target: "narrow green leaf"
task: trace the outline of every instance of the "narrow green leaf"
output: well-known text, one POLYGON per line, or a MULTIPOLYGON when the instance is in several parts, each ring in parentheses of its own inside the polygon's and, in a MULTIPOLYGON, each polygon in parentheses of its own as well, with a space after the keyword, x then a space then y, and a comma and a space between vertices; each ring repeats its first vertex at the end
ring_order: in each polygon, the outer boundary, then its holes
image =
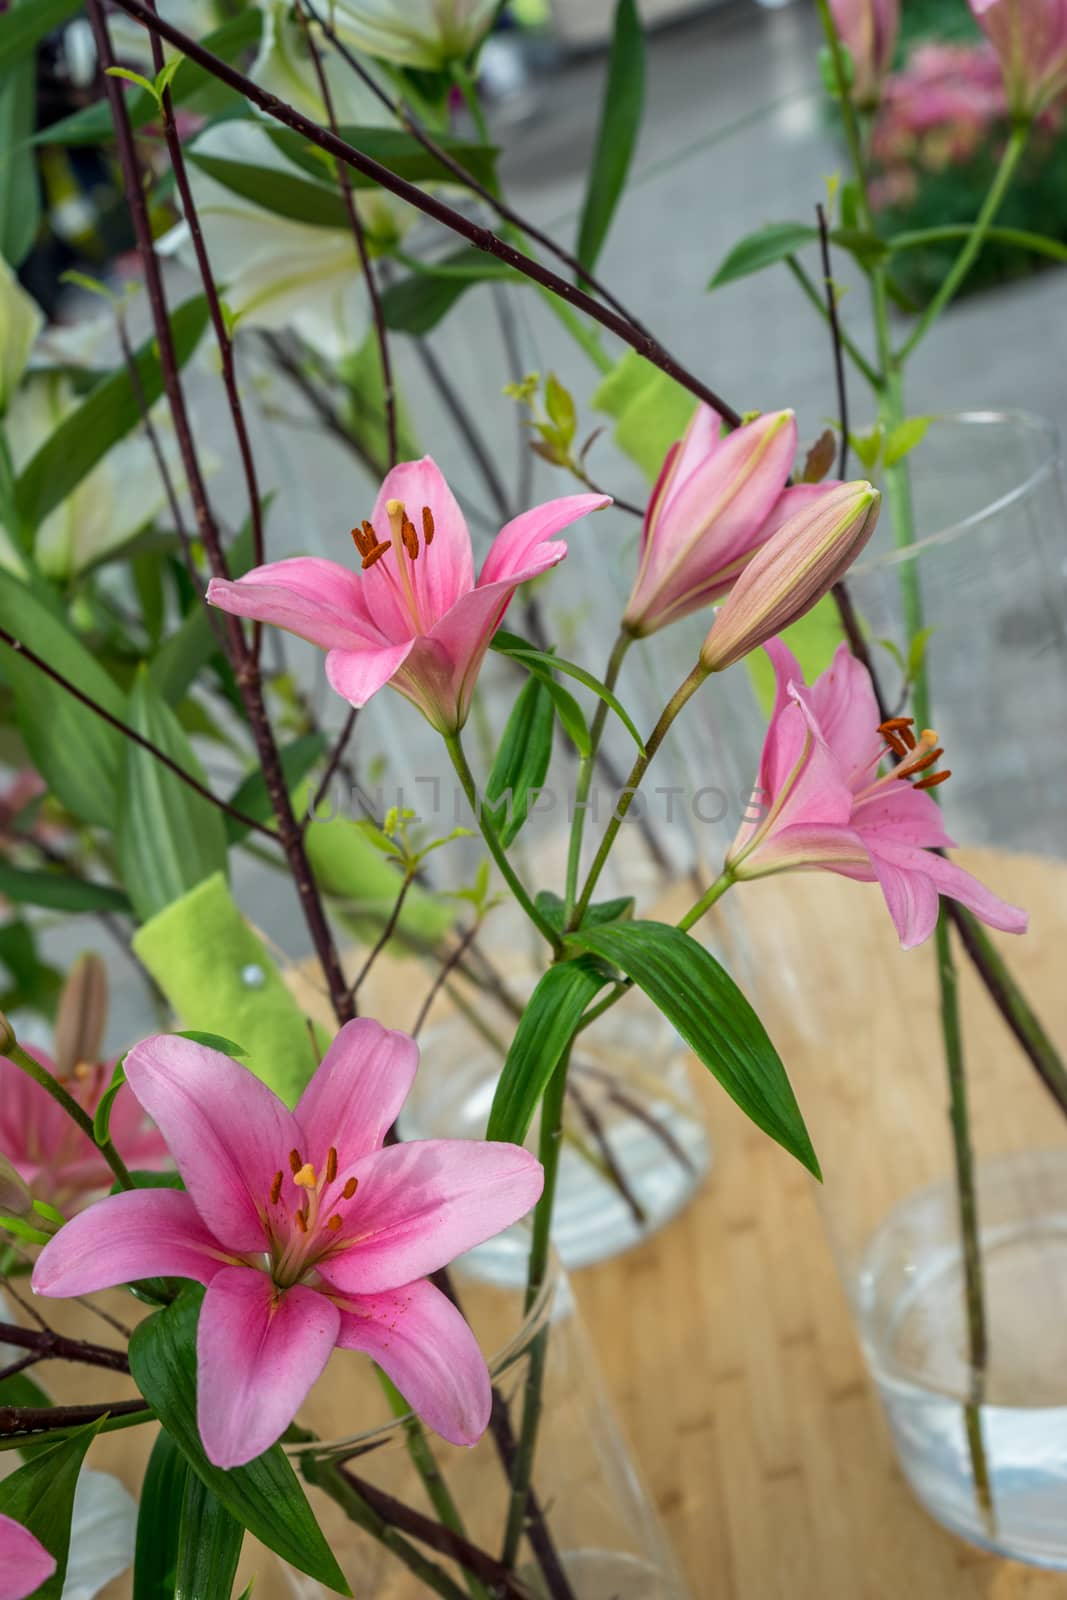
POLYGON ((487 811, 505 846, 510 845, 525 823, 528 813, 530 791, 543 785, 551 759, 555 712, 551 694, 542 680, 531 674, 521 691, 509 717, 486 784, 487 811), (498 805, 504 795, 507 801, 498 805))
POLYGON ((11 900, 52 910, 76 912, 103 911, 127 914, 131 908, 129 898, 118 888, 49 871, 17 868, 0 861, 0 894, 11 900))
POLYGON ((247 1057, 248 1051, 225 1036, 200 1030, 177 1030, 180 1036, 188 1039, 234 1058, 247 1057))
POLYGON ((6 73, 34 50, 39 41, 81 9, 82 0, 22 0, 0 15, 0 73, 6 73))
MULTIPOLYGON (((21 471, 15 490, 21 528, 28 548, 38 526, 58 504, 68 496, 117 441, 129 434, 141 422, 141 405, 125 365, 100 380, 75 411, 69 413, 21 471)), ((205 297, 197 296, 183 303, 170 317, 176 357, 180 366, 191 356, 207 324, 208 309, 205 297)), ((145 404, 152 405, 163 391, 163 375, 154 339, 147 340, 134 357, 145 404)))
POLYGON ((92 1423, 47 1449, 35 1450, 29 1460, 14 1473, 0 1482, 0 1513, 25 1526, 56 1559, 56 1571, 48 1581, 34 1592, 34 1600, 61 1600, 68 1559, 74 1496, 78 1478, 85 1455, 99 1427, 99 1423, 92 1423))
POLYGON ((137 1526, 133 1580, 133 1600, 173 1600, 178 1560, 178 1548, 183 1500, 192 1469, 168 1432, 161 1430, 153 1447, 141 1485, 137 1526))
POLYGON ((172 87, 173 81, 178 71, 187 59, 179 53, 175 53, 167 60, 156 75, 153 85, 156 94, 162 99, 163 94, 172 87))
POLYGON ((761 270, 782 260, 819 237, 817 228, 811 225, 788 222, 770 224, 744 237, 731 248, 708 284, 709 290, 713 290, 761 270))
MULTIPOLYGON (((226 870, 227 840, 221 812, 143 748, 128 741, 125 753, 125 773, 118 800, 117 853, 124 884, 140 920, 146 921, 215 872, 226 870)), ((146 669, 141 668, 131 694, 127 719, 132 727, 203 784, 204 773, 177 718, 156 689, 146 669)))
MULTIPOLYGON (((328 741, 323 733, 317 732, 298 737, 279 751, 281 763, 287 786, 290 792, 299 784, 326 750, 328 741)), ((229 798, 229 804, 259 822, 267 822, 273 819, 274 813, 263 771, 258 769, 245 778, 229 798)), ((228 843, 232 845, 241 841, 248 833, 248 828, 231 816, 224 816, 224 827, 228 843)))
POLYGON ((487 1139, 522 1144, 548 1083, 569 1046, 579 1022, 589 1003, 610 979, 599 963, 586 956, 554 965, 541 977, 519 1022, 495 1092, 486 1134, 487 1139))
MULTIPOLYGON (((40 217, 40 191, 33 150, 28 141, 33 131, 36 108, 36 60, 32 53, 6 72, 0 91, 0 254, 12 267, 18 267, 30 252, 36 235, 40 217)), ((6 20, 25 8, 25 4, 1 20, 6 20)))
POLYGON ((187 1477, 180 1516, 179 1542, 174 1600, 230 1600, 244 1537, 244 1529, 196 1474, 191 1472, 187 1477))
POLYGON ((347 229, 349 225, 344 198, 336 183, 330 183, 325 172, 316 180, 272 166, 262 166, 202 152, 194 145, 187 149, 187 160, 218 183, 267 212, 307 225, 336 230, 347 229))
POLYGON ((649 997, 748 1117, 819 1177, 818 1163, 783 1065, 760 1020, 736 984, 704 946, 675 927, 651 921, 635 921, 583 928, 568 940, 574 947, 590 951, 621 969, 649 997))
MULTIPOLYGON (((17 719, 31 759, 56 797, 80 820, 90 824, 114 826, 123 743, 121 734, 5 643, 0 648, 0 674, 14 693, 17 719)), ((126 699, 114 681, 63 621, 24 583, 0 569, 0 625, 64 675, 113 716, 123 718, 126 699)))
POLYGON ((504 279, 516 280, 516 274, 502 261, 466 246, 444 258, 425 272, 414 273, 387 288, 381 299, 383 316, 387 326, 392 330, 418 336, 427 334, 438 324, 466 290, 481 282, 504 279))
POLYGON ((922 668, 929 640, 937 632, 937 625, 929 625, 919 630, 911 639, 909 643, 906 671, 906 676, 909 682, 914 682, 922 668))
MULTIPOLYGON (((458 182, 453 173, 445 166, 412 135, 400 129, 374 126, 343 124, 338 129, 340 137, 363 154, 381 163, 397 175, 416 183, 431 181, 458 182)), ((435 133, 435 142, 482 185, 491 185, 495 177, 497 149, 448 134, 435 133)), ((292 161, 321 182, 324 171, 333 179, 334 169, 333 160, 292 130, 271 124, 269 131, 273 143, 292 161)), ((358 188, 376 187, 374 181, 348 168, 352 186, 358 188)))
POLYGON ((890 430, 885 439, 883 461, 887 469, 892 467, 903 458, 923 440, 933 419, 929 416, 922 416, 907 419, 890 430))
MULTIPOLYGON (((623 919, 632 918, 635 905, 634 896, 622 896, 589 905, 582 920, 581 927, 590 927, 623 919)), ((545 890, 537 893, 535 902, 538 909, 558 932, 564 932, 565 901, 553 892, 545 890)))
MULTIPOLYGON (((56 143, 65 147, 108 144, 113 137, 113 126, 107 100, 91 105, 64 118, 38 133, 35 143, 56 143)), ((249 6, 204 36, 201 41, 205 48, 226 61, 233 61, 245 55, 258 41, 262 26, 263 13, 258 6, 249 6)), ((180 74, 170 85, 174 106, 187 106, 206 90, 215 93, 217 82, 207 71, 191 61, 185 60, 180 74)), ((158 107, 153 94, 142 92, 128 97, 127 108, 133 127, 138 129, 158 118, 158 107)), ((81 9, 82 0, 63 0, 68 15, 81 9)), ((46 4, 58 5, 59 0, 32 0, 33 6, 43 10, 46 4)), ((234 103, 244 106, 244 102, 234 95, 234 103)))
POLYGON ((343 1595, 351 1592, 322 1533, 286 1455, 277 1445, 245 1466, 226 1471, 212 1466, 204 1453, 196 1423, 196 1329, 204 1292, 192 1286, 170 1305, 136 1327, 128 1350, 134 1380, 201 1481, 248 1531, 296 1568, 343 1595))
POLYGON ((645 89, 645 49, 643 31, 634 0, 617 0, 613 37, 595 151, 589 171, 578 236, 577 257, 583 267, 593 270, 607 235, 630 168, 643 112, 645 89))
POLYGON ((100 1099, 93 1117, 93 1135, 98 1145, 105 1145, 109 1137, 110 1119, 112 1109, 115 1099, 126 1081, 123 1058, 116 1062, 108 1088, 100 1099))
POLYGON ((151 94, 157 103, 157 108, 160 104, 160 96, 152 81, 134 70, 118 66, 113 66, 106 69, 106 74, 132 83, 151 94))
POLYGON ((634 722, 613 692, 596 677, 585 669, 555 655, 539 651, 517 636, 500 629, 493 641, 492 648, 525 664, 549 671, 558 671, 582 683, 608 705, 620 719, 635 742, 640 753, 645 754, 644 744, 634 722))
MULTIPOLYGON (((205 604, 194 605, 180 624, 163 641, 148 670, 160 695, 173 707, 180 702, 200 671, 219 652, 219 639, 212 625, 212 614, 205 604)), ((248 570, 252 560, 252 533, 248 520, 226 551, 228 569, 232 577, 238 577, 248 570)), ((263 499, 263 514, 267 512, 272 495, 263 499)))
POLYGON ((588 757, 591 752, 591 737, 583 711, 575 698, 546 671, 532 663, 524 662, 531 674, 539 679, 552 699, 562 728, 575 746, 580 757, 588 757))

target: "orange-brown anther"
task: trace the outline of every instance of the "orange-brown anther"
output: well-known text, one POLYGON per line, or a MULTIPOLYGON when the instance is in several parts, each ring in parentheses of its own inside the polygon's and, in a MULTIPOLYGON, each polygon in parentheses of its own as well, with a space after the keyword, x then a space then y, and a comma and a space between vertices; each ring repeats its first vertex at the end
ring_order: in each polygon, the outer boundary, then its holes
POLYGON ((349 1200, 356 1194, 358 1186, 358 1181, 354 1176, 347 1180, 342 1192, 344 1199, 349 1200))
POLYGON ((272 1182, 270 1192, 270 1202, 272 1205, 277 1204, 279 1199, 283 1180, 283 1173, 279 1170, 275 1175, 272 1182))
POLYGON ((307 1233, 308 1226, 306 1216, 302 1210, 297 1210, 294 1214, 294 1221, 299 1231, 303 1234, 307 1233))
POLYGON ((359 528, 353 528, 350 530, 353 541, 360 556, 365 555, 369 547, 365 533, 359 528))
POLYGON ((910 771, 915 773, 924 771, 933 765, 944 753, 943 747, 937 747, 910 765, 910 771))
POLYGON ((382 556, 388 552, 391 547, 389 543, 382 543, 364 555, 362 562, 362 569, 367 570, 375 564, 382 556))
POLYGON ((417 533, 414 526, 409 519, 405 518, 401 526, 401 538, 407 553, 413 561, 417 558, 419 551, 419 545, 417 533))
POLYGON ((897 733, 884 727, 880 730, 887 745, 898 757, 903 758, 906 754, 906 748, 897 733))
POLYGON ((300 1171, 304 1164, 298 1151, 294 1147, 289 1154, 289 1163, 291 1172, 294 1176, 300 1171))
POLYGON ((879 725, 878 731, 884 734, 892 731, 896 731, 913 725, 914 719, 910 717, 899 716, 888 718, 879 725))
POLYGON ((427 548, 431 545, 434 537, 435 527, 433 515, 429 506, 422 506, 422 524, 424 543, 427 548))
POLYGON ((338 1232, 342 1226, 342 1220, 339 1215, 335 1214, 328 1219, 326 1225, 331 1232, 338 1232))
POLYGON ((336 1148, 331 1146, 328 1151, 325 1172, 325 1178, 327 1183, 332 1183, 336 1178, 338 1166, 338 1158, 336 1148))
POLYGON ((938 773, 929 775, 919 780, 913 787, 917 790, 923 790, 930 789, 944 782, 952 775, 950 770, 945 770, 938 773))
POLYGON ((916 739, 914 733, 910 727, 905 727, 900 730, 899 738, 901 738, 908 750, 913 750, 916 746, 916 739))

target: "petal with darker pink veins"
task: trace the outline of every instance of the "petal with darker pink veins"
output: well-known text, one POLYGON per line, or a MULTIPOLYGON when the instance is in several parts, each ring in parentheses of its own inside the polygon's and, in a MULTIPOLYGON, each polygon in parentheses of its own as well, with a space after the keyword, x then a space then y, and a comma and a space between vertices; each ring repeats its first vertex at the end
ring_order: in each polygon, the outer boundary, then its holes
POLYGON ((382 646, 361 646, 356 649, 332 649, 326 658, 326 674, 331 687, 344 699, 356 707, 362 707, 394 677, 409 656, 415 643, 414 637, 399 644, 382 646))
POLYGON ((419 1050, 413 1038, 401 1032, 387 1029, 370 1018, 357 1018, 345 1024, 335 1037, 293 1112, 302 1134, 301 1151, 317 1168, 324 1164, 330 1146, 336 1150, 344 1164, 380 1148, 387 1132, 396 1120, 410 1090, 418 1064, 419 1050))
POLYGON ((209 1284, 225 1262, 224 1250, 201 1218, 190 1196, 178 1190, 162 1188, 133 1190, 104 1198, 68 1221, 44 1247, 33 1269, 32 1283, 35 1293, 62 1298, 86 1294, 156 1276, 176 1276, 209 1284))
POLYGON ((380 634, 368 616, 360 579, 356 572, 327 559, 310 557, 298 557, 259 566, 235 581, 213 578, 206 593, 209 602, 233 614, 277 625, 323 649, 355 649, 366 644, 380 642, 380 634))
POLYGON ((566 554, 566 546, 552 547, 558 534, 579 519, 612 503, 609 496, 594 494, 564 496, 542 504, 516 516, 503 527, 490 548, 478 580, 480 586, 509 581, 516 584, 546 570, 566 554))

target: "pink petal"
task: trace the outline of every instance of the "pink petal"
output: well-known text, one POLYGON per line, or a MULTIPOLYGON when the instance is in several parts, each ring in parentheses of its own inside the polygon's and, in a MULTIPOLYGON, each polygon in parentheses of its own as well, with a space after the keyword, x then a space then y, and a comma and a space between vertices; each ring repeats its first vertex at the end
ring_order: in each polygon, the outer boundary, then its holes
POLYGON ((840 487, 839 480, 826 480, 817 484, 796 484, 785 487, 774 502, 766 519, 761 525, 755 544, 759 546, 765 543, 797 512, 809 508, 830 490, 840 487))
POLYGON ((57 1563, 53 1557, 27 1528, 6 1515, 0 1514, 0 1600, 24 1600, 38 1589, 55 1573, 57 1563))
POLYGON ((380 542, 391 542, 392 534, 386 507, 391 499, 402 501, 419 539, 419 554, 415 562, 393 549, 365 572, 363 579, 367 608, 387 639, 397 642, 414 634, 429 632, 434 622, 473 586, 473 557, 467 523, 442 473, 431 457, 396 465, 384 479, 371 520, 380 542), (415 592, 422 621, 416 628, 395 563, 402 560, 415 592), (422 508, 429 507, 435 525, 431 546, 424 545, 422 508))
POLYGON ((323 558, 298 557, 259 566, 235 581, 212 578, 207 591, 207 601, 233 614, 277 625, 323 649, 357 649, 369 643, 381 643, 381 637, 368 616, 360 579, 354 571, 323 558))
POLYGON ((816 680, 810 690, 810 702, 823 737, 843 767, 847 780, 855 788, 871 782, 876 772, 878 758, 886 749, 878 730, 881 717, 868 670, 851 653, 844 642, 837 649, 830 665, 816 680))
POLYGON ((155 1276, 177 1276, 209 1284, 227 1255, 202 1220, 189 1194, 173 1189, 142 1189, 103 1198, 66 1223, 41 1252, 33 1269, 32 1283, 35 1293, 61 1298, 85 1294, 155 1276))
POLYGON ((930 935, 936 922, 938 894, 945 895, 958 901, 988 925, 1005 932, 1021 934, 1026 931, 1029 919, 1026 911, 1002 900, 972 875, 956 864, 935 853, 881 838, 868 844, 870 857, 904 948, 912 948, 930 935))
POLYGON ((415 641, 410 639, 397 645, 381 646, 364 646, 354 649, 331 649, 326 659, 326 676, 332 688, 353 706, 362 707, 388 682, 401 667, 411 652, 415 641))
POLYGON ((342 1026, 295 1108, 294 1116, 301 1131, 301 1153, 319 1169, 324 1165, 329 1147, 335 1147, 344 1163, 381 1148, 385 1134, 394 1123, 410 1091, 419 1060, 418 1046, 406 1033, 386 1029, 372 1019, 359 1018, 342 1026))
POLYGON ((214 1465, 227 1469, 246 1464, 272 1446, 289 1425, 306 1396, 323 1371, 337 1341, 341 1317, 335 1305, 318 1292, 300 1285, 279 1291, 267 1275, 253 1268, 231 1267, 218 1272, 204 1298, 198 1326, 198 1425, 205 1452, 214 1465))
POLYGON ((473 1333, 456 1307, 428 1281, 417 1281, 388 1293, 340 1299, 341 1321, 339 1346, 364 1351, 386 1372, 412 1408, 433 1430, 452 1443, 471 1446, 481 1437, 488 1423, 491 1407, 491 1387, 486 1364, 473 1333))
POLYGON ((742 870, 742 876, 761 876, 789 869, 803 869, 811 867, 847 868, 846 875, 865 881, 873 881, 874 876, 863 840, 855 830, 840 825, 803 822, 793 826, 772 829, 744 864, 742 870))
POLYGON ((274 1173, 287 1169, 289 1152, 297 1146, 297 1123, 287 1108, 254 1074, 220 1052, 176 1035, 155 1035, 134 1046, 126 1058, 126 1076, 136 1096, 162 1132, 197 1209, 218 1239, 237 1252, 264 1248, 264 1217, 274 1173))
POLYGON ((693 472, 711 457, 729 435, 723 433, 721 417, 711 406, 699 401, 679 446, 674 475, 674 482, 679 485, 685 482, 693 472))
POLYGON ((579 519, 612 503, 609 496, 590 494, 563 497, 544 503, 517 516, 503 527, 490 548, 478 580, 479 587, 507 580, 514 585, 545 570, 566 555, 566 547, 558 545, 547 550, 541 548, 555 540, 556 535, 579 519))
POLYGON ((918 790, 906 781, 895 781, 877 791, 871 798, 862 800, 854 808, 853 825, 864 839, 875 846, 880 838, 923 848, 951 848, 956 843, 945 831, 943 813, 930 794, 918 790))
POLYGON ((363 1158, 338 1175, 338 1186, 354 1175, 360 1184, 355 1198, 341 1210, 345 1225, 341 1238, 351 1246, 319 1262, 321 1275, 342 1292, 362 1294, 392 1289, 430 1274, 517 1221, 535 1205, 543 1185, 543 1169, 531 1154, 511 1144, 456 1140, 433 1140, 395 1144, 363 1158))

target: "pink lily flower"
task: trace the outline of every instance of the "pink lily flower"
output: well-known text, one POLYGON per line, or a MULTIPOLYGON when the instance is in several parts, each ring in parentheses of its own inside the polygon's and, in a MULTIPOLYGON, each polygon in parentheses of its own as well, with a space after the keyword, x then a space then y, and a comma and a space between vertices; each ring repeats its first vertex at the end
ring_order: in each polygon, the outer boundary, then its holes
POLYGON ((362 1350, 381 1366, 429 1426, 453 1443, 474 1444, 488 1423, 492 1396, 485 1362, 465 1319, 426 1277, 522 1217, 540 1197, 544 1172, 531 1154, 510 1144, 441 1140, 383 1145, 413 1083, 419 1052, 412 1038, 360 1018, 342 1027, 293 1112, 238 1062, 180 1036, 154 1036, 134 1047, 125 1061, 129 1083, 166 1136, 187 1190, 145 1189, 110 1196, 69 1222, 44 1248, 32 1274, 35 1292, 65 1298, 155 1275, 187 1277, 207 1285, 198 1330, 198 1420, 205 1451, 214 1464, 228 1469, 251 1460, 279 1439, 337 1347, 362 1350))
POLYGON ((360 575, 327 559, 299 557, 260 566, 235 582, 213 579, 208 587, 208 601, 236 615, 276 624, 327 651, 326 670, 330 685, 353 706, 363 706, 387 682, 414 703, 440 732, 451 735, 465 724, 480 664, 518 586, 550 569, 566 556, 566 546, 555 536, 576 520, 611 503, 608 496, 588 494, 562 497, 514 517, 497 535, 475 583, 471 542, 464 516, 435 462, 427 457, 395 466, 384 480, 371 518, 352 531, 363 569, 360 575))
POLYGON ((725 434, 720 416, 703 403, 695 412, 683 439, 668 451, 647 508, 642 530, 639 569, 622 622, 632 636, 646 636, 722 597, 754 553, 799 505, 825 492, 824 485, 785 488, 797 451, 797 428, 793 411, 770 413, 725 434))
POLYGON ((873 109, 879 102, 884 81, 892 65, 900 23, 900 0, 830 0, 830 6, 838 36, 847 47, 852 60, 854 72, 852 97, 856 104, 865 109, 873 109))
POLYGON ((35 1536, 21 1524, 0 1513, 0 1600, 25 1600, 53 1576, 56 1569, 56 1561, 35 1536))
POLYGON ((913 734, 910 719, 900 717, 882 725, 868 672, 841 644, 829 668, 808 688, 796 659, 779 638, 766 645, 776 676, 776 698, 761 760, 756 793, 765 811, 760 820, 744 822, 726 857, 726 871, 739 881, 789 870, 826 869, 863 882, 878 882, 905 950, 923 943, 935 927, 941 894, 957 900, 992 927, 1011 933, 1026 932, 1027 913, 1001 900, 968 873, 935 851, 954 846, 945 831, 940 809, 925 790, 948 779, 950 773, 929 771, 943 753, 932 729, 913 734), (883 760, 891 751, 899 761, 880 775, 883 760))
POLYGON ((1067 87, 1067 0, 970 0, 971 10, 1000 58, 1010 110, 1014 115, 1029 118, 1038 117, 1067 87))
MULTIPOLYGON (((112 1185, 113 1173, 96 1145, 76 1126, 48 1093, 9 1059, 0 1056, 0 1154, 8 1159, 34 1196, 64 1211, 112 1185)), ((122 1086, 113 1103, 110 1120, 111 1137, 128 1166, 155 1171, 168 1163, 168 1150, 162 1135, 150 1126, 128 1085, 122 1086)), ((27 1052, 52 1073, 92 1117, 111 1081, 114 1063, 78 1063, 68 1077, 60 1074, 54 1061, 40 1050, 27 1046, 27 1052)))

